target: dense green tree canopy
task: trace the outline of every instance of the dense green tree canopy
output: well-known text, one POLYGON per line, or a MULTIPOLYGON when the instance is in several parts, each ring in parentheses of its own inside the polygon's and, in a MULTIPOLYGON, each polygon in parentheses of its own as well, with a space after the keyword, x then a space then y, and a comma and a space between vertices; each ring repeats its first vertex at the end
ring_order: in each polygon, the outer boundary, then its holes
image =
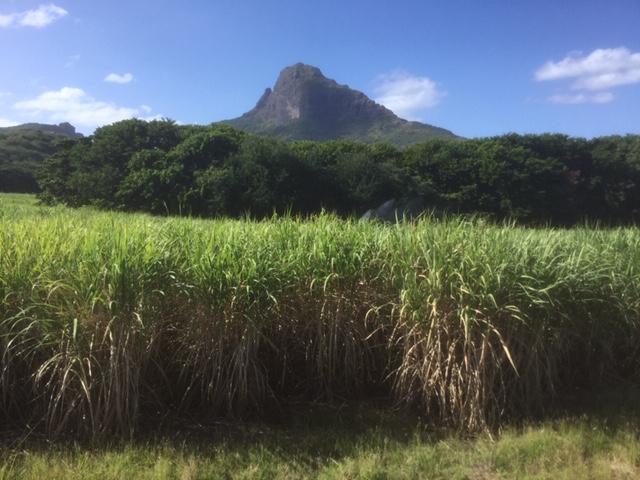
POLYGON ((608 224, 635 223, 640 215, 640 136, 606 137, 587 140, 557 134, 525 135, 510 134, 496 137, 468 140, 432 140, 400 150, 388 143, 372 145, 345 140, 322 142, 301 141, 289 142, 242 132, 227 125, 181 126, 170 120, 155 121, 127 120, 97 130, 91 137, 59 141, 57 152, 46 159, 38 173, 41 201, 161 214, 186 214, 200 216, 239 216, 249 214, 258 219, 276 213, 310 214, 325 209, 344 215, 359 214, 392 198, 402 203, 419 196, 427 208, 445 209, 457 213, 479 212, 497 219, 514 219, 526 223, 569 225, 588 219, 608 224))

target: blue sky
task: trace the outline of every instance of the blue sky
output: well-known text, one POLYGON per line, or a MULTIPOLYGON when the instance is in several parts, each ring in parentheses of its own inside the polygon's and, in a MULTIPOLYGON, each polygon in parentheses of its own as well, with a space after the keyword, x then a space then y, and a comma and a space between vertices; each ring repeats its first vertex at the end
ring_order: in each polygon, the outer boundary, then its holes
POLYGON ((446 128, 463 137, 482 137, 505 134, 557 132, 586 138, 614 134, 640 133, 640 0, 401 0, 393 1, 357 0, 181 0, 56 0, 52 3, 28 0, 0 0, 0 127, 28 122, 57 123, 68 121, 84 134, 91 134, 95 128, 127 118, 170 118, 179 122, 204 124, 236 117, 253 108, 266 87, 272 87, 282 69, 299 61, 320 68, 327 77, 361 91, 401 116, 446 128))

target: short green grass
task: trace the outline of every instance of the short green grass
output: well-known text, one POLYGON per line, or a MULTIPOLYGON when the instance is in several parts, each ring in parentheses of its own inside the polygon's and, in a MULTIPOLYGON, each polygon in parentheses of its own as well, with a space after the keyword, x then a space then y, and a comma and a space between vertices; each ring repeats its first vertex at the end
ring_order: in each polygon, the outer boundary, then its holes
POLYGON ((37 202, 36 196, 30 194, 8 193, 0 193, 0 208, 14 208, 18 206, 27 207, 35 205, 37 202))

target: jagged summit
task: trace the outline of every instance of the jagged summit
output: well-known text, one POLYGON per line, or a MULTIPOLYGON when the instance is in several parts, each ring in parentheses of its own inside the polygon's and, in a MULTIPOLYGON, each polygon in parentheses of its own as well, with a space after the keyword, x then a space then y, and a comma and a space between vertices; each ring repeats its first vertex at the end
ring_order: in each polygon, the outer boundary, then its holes
POLYGON ((242 116, 253 117, 272 122, 277 125, 285 125, 294 120, 331 121, 343 121, 348 118, 355 119, 371 115, 379 117, 384 116, 395 116, 391 111, 369 99, 364 94, 325 77, 318 68, 299 63, 283 70, 278 78, 273 91, 268 87, 254 109, 242 116))
POLYGON ((322 141, 334 139, 349 139, 372 143, 385 140, 400 146, 406 145, 434 138, 457 138, 450 131, 417 122, 411 122, 399 118, 393 112, 371 100, 363 93, 325 77, 318 68, 301 63, 282 69, 273 89, 267 88, 253 109, 238 118, 223 122, 254 133, 271 135, 291 140, 311 140, 322 141))

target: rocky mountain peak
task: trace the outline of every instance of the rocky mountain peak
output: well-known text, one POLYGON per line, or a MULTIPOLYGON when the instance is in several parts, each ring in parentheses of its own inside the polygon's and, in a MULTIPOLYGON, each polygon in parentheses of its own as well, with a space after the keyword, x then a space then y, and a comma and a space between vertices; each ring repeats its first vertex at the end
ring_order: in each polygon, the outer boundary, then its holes
POLYGON ((275 125, 285 125, 295 120, 326 121, 340 122, 350 118, 361 116, 395 116, 391 111, 367 98, 364 94, 325 77, 318 68, 301 63, 282 69, 273 89, 267 88, 254 109, 244 115, 267 121, 275 125))
POLYGON ((369 143, 386 140, 398 145, 416 143, 427 138, 456 138, 451 132, 443 129, 401 119, 391 111, 368 98, 364 93, 350 88, 324 76, 319 68, 301 63, 297 63, 282 70, 273 88, 266 88, 254 108, 240 117, 223 122, 254 133, 273 135, 286 139, 323 141, 334 139, 346 139, 357 140, 369 143))

